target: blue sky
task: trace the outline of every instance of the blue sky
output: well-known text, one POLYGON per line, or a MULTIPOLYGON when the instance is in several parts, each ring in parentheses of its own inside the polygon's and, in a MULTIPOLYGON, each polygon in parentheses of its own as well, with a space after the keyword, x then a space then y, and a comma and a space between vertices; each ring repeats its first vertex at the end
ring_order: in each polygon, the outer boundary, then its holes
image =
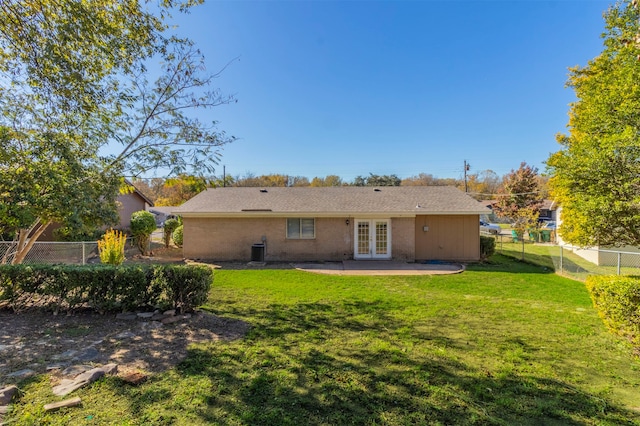
POLYGON ((180 33, 191 37, 205 56, 208 71, 213 73, 238 56, 215 83, 224 93, 234 94, 239 102, 210 110, 203 118, 218 121, 220 129, 240 139, 225 148, 217 173, 222 174, 222 164, 231 175, 280 173, 310 177, 336 174, 350 181, 357 175, 396 174, 402 178, 427 172, 439 177, 461 177, 464 159, 471 163, 471 172, 491 169, 501 176, 525 161, 544 170, 544 160, 558 148, 554 134, 566 131, 568 104, 574 100, 573 91, 565 86, 569 66, 584 65, 602 50, 603 13, 611 2, 599 1, 208 1, 187 15, 174 17, 180 33))

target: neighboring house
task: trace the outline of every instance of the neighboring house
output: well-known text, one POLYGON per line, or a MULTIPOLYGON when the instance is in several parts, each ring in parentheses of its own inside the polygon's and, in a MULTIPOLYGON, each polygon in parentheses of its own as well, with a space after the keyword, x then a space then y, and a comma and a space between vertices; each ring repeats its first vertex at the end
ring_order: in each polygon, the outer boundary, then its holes
POLYGON ((151 207, 153 207, 153 202, 149 199, 132 184, 131 182, 127 181, 127 184, 134 188, 133 192, 124 194, 119 194, 117 198, 118 208, 119 224, 113 228, 128 230, 131 224, 131 216, 135 211, 147 210, 151 207))
POLYGON ((246 261, 251 259, 251 247, 258 242, 266 245, 265 261, 339 261, 347 259, 443 260, 474 261, 480 259, 479 216, 490 212, 477 201, 454 187, 435 186, 431 187, 408 186, 402 187, 272 187, 266 189, 241 187, 207 189, 172 212, 183 217, 184 237, 183 253, 186 258, 225 261, 235 260, 246 261))
MULTIPOLYGON (((613 247, 611 246, 597 246, 585 248, 575 248, 566 245, 569 244, 563 240, 560 234, 557 235, 557 243, 574 252, 575 254, 592 263, 599 266, 618 266, 619 261, 621 267, 637 267, 639 263, 640 253, 640 248, 632 246, 613 247)), ((556 221, 558 233, 562 222, 562 207, 556 208, 556 221)))
POLYGON ((163 226, 164 222, 168 219, 177 217, 171 213, 175 210, 177 206, 151 206, 146 210, 155 215, 156 223, 159 226, 163 226))
MULTIPOLYGON (((126 181, 128 185, 134 188, 133 192, 118 195, 116 199, 118 206, 119 223, 112 228, 127 231, 130 227, 132 213, 142 210, 147 210, 148 208, 153 206, 153 202, 150 200, 130 182, 126 181)), ((43 233, 37 241, 55 241, 54 231, 60 227, 60 223, 52 223, 43 233)))
MULTIPOLYGON (((557 203, 553 200, 548 200, 544 199, 542 204, 539 210, 539 214, 538 221, 556 221, 556 215, 557 203)), ((495 204, 497 204, 498 200, 483 200, 479 202, 484 206, 492 210, 492 212, 488 215, 487 220, 490 221, 496 221, 498 218, 494 212, 493 212, 495 204)))
POLYGON ((487 222, 497 222, 499 219, 497 215, 495 214, 494 210, 494 206, 497 202, 497 200, 493 199, 491 200, 482 200, 478 202, 482 204, 482 205, 488 209, 490 210, 487 214, 483 214, 481 218, 482 219, 487 222))
POLYGON ((556 212, 558 207, 556 202, 553 200, 548 200, 544 199, 541 208, 540 206, 538 221, 555 221, 557 218, 556 212))

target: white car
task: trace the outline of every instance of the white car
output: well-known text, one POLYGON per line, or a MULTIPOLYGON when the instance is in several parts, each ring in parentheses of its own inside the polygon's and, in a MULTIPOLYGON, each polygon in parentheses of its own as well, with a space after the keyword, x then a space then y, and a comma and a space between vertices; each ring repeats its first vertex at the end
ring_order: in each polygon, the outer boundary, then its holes
POLYGON ((501 229, 499 225, 495 224, 488 223, 481 220, 480 223, 480 231, 483 232, 487 232, 491 234, 497 235, 501 233, 501 229))

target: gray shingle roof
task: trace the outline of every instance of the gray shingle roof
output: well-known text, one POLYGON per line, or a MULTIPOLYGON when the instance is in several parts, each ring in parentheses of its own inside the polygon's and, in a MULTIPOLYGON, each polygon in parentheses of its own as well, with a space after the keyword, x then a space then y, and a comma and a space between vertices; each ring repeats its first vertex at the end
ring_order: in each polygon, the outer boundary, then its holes
POLYGON ((328 215, 345 214, 400 214, 405 215, 428 214, 487 214, 491 211, 474 199, 456 188, 443 186, 408 186, 402 187, 273 187, 266 188, 248 187, 234 187, 207 189, 181 206, 174 209, 174 213, 186 216, 236 216, 254 214, 280 215, 303 214, 328 215))

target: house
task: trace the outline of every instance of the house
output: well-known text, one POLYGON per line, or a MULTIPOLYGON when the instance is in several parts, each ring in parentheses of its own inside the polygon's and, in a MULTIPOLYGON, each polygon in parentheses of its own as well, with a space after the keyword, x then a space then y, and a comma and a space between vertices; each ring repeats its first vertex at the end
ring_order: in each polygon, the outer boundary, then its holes
POLYGON ((557 219, 556 215, 557 207, 557 203, 553 200, 549 200, 545 199, 542 204, 539 210, 539 214, 538 221, 554 221, 557 219))
POLYGON ((183 217, 184 231, 183 253, 186 258, 226 261, 237 260, 250 261, 252 248, 257 243, 265 244, 265 261, 339 261, 347 259, 390 259, 407 261, 430 260, 477 261, 480 256, 479 215, 489 213, 488 209, 466 194, 454 187, 434 186, 409 186, 405 187, 272 187, 264 189, 252 187, 232 187, 208 189, 172 211, 183 217))
POLYGON ((155 215, 156 223, 159 226, 163 226, 164 222, 168 219, 176 217, 171 212, 177 208, 176 206, 153 206, 153 205, 146 210, 155 215))
MULTIPOLYGON (((556 217, 557 203, 553 200, 544 199, 539 210, 539 215, 538 220, 542 222, 551 221, 555 221, 556 217)), ((480 203, 488 208, 492 210, 487 219, 490 221, 495 221, 498 219, 497 215, 493 211, 498 200, 493 199, 491 200, 481 200, 480 203)))
MULTIPOLYGON (((130 228, 131 222, 131 216, 134 212, 147 209, 153 206, 153 202, 149 199, 130 182, 126 181, 127 185, 133 188, 133 192, 118 194, 116 200, 118 208, 119 223, 112 228, 126 231, 130 228)), ((55 232, 61 226, 60 223, 54 222, 43 233, 38 240, 41 241, 56 241, 55 232)))
POLYGON ((128 193, 118 195, 117 200, 118 206, 119 224, 113 228, 126 230, 130 228, 131 222, 131 215, 135 212, 143 210, 147 210, 151 207, 153 207, 153 202, 141 192, 130 182, 126 181, 129 186, 133 188, 133 191, 128 193))

